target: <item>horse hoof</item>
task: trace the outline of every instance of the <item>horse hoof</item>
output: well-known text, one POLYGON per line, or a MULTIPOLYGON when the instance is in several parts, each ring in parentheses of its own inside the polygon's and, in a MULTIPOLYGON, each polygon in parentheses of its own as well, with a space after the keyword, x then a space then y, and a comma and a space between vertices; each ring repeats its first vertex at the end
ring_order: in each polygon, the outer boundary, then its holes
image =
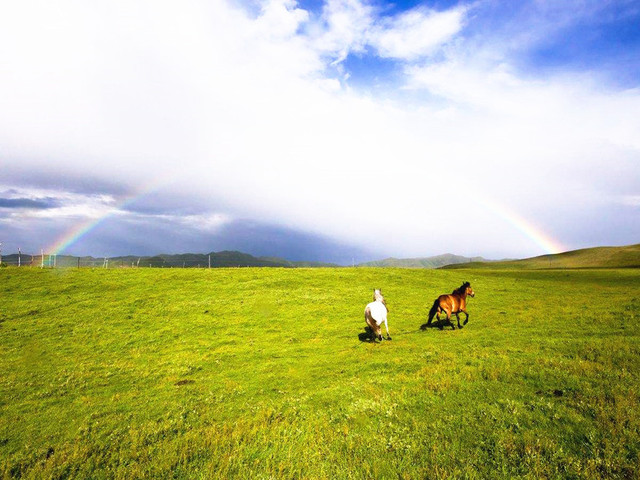
POLYGON ((388 335, 386 339, 388 340, 392 340, 393 339, 389 336, 388 335))

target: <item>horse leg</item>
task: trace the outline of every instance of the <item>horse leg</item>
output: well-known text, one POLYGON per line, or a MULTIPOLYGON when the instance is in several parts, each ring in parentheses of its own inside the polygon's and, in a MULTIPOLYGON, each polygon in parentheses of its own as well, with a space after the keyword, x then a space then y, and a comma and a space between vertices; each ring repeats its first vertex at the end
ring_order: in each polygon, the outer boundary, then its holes
POLYGON ((457 319, 458 328, 460 329, 463 328, 461 324, 460 323, 459 312, 455 312, 457 313, 455 314, 457 319))
POLYGON ((444 308, 440 307, 439 306, 438 311, 436 317, 439 329, 442 330, 443 330, 444 326, 444 322, 440 320, 440 313, 445 313, 445 319, 447 315, 448 315, 446 310, 444 308))
POLYGON ((377 338, 377 340, 382 340, 382 338, 380 326, 377 325, 375 321, 372 322, 373 326, 373 332, 374 342, 377 338))
POLYGON ((447 316, 447 320, 450 324, 452 329, 455 330, 455 327, 451 319, 452 312, 451 312, 447 310, 446 312, 447 316))
POLYGON ((375 342, 376 339, 381 340, 382 340, 381 330, 381 326, 377 324, 377 323, 374 319, 370 317, 368 320, 368 322, 372 332, 372 338, 375 342))
POLYGON ((387 340, 391 340, 386 316, 385 317, 384 322, 387 334, 387 340))
POLYGON ((374 323, 374 326, 371 327, 371 340, 373 341, 377 340, 381 336, 379 333, 379 329, 377 328, 376 327, 374 323))
POLYGON ((367 309, 365 312, 365 320, 368 327, 370 331, 372 341, 375 341, 376 335, 376 324, 374 320, 372 318, 369 310, 367 309))
POLYGON ((467 324, 469 319, 469 314, 465 311, 467 310, 463 310, 464 314, 465 312, 466 317, 463 323, 465 325, 467 324))

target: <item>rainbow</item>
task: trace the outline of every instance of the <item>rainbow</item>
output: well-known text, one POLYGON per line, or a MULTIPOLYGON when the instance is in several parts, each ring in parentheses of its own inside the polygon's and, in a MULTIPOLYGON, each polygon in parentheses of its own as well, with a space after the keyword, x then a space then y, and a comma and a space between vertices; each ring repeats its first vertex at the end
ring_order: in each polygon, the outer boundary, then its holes
POLYGON ((75 243, 85 235, 116 214, 123 208, 131 204, 159 188, 159 182, 155 181, 119 198, 109 210, 98 218, 91 218, 83 221, 75 225, 54 241, 45 251, 53 255, 61 254, 65 250, 75 243))
POLYGON ((552 237, 535 225, 504 205, 496 202, 484 196, 476 194, 474 198, 478 204, 495 215, 501 218, 514 227, 540 247, 547 253, 552 254, 564 252, 568 249, 560 242, 552 237))
MULTIPOLYGON (((514 227, 546 252, 551 254, 563 252, 568 250, 562 243, 550 236, 541 229, 504 205, 476 193, 472 197, 480 206, 501 218, 514 227)), ((148 194, 158 189, 160 185, 158 180, 120 198, 106 213, 99 217, 86 220, 76 225, 57 239, 47 250, 52 254, 60 254, 106 220, 114 215, 124 207, 133 203, 148 194)))

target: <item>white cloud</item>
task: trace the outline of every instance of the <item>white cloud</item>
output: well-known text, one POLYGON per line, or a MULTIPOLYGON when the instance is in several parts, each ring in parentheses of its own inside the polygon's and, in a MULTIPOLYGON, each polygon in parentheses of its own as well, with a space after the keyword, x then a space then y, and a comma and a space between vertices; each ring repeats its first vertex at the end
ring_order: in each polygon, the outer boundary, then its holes
POLYGON ((619 198, 620 203, 623 205, 633 207, 640 207, 640 195, 626 195, 619 198))
POLYGON ((309 35, 310 46, 322 55, 330 55, 332 65, 339 65, 350 53, 365 54, 367 47, 371 47, 382 57, 406 60, 413 60, 427 56, 443 46, 457 33, 462 29, 466 8, 460 7, 441 12, 419 7, 395 16, 381 16, 379 9, 365 2, 358 0, 328 0, 325 5, 319 18, 311 20, 305 26, 309 35))
POLYGON ((261 12, 255 23, 255 28, 260 35, 268 38, 285 40, 293 37, 303 23, 307 21, 309 17, 308 12, 302 9, 297 8, 295 0, 270 0, 262 6, 261 12))
POLYGON ((411 60, 426 56, 447 42, 462 29, 464 16, 466 12, 466 8, 456 8, 442 12, 438 12, 431 10, 418 8, 383 21, 372 30, 369 36, 369 43, 374 46, 382 57, 411 60))
POLYGON ((169 224, 176 225, 203 232, 208 233, 216 232, 223 226, 230 223, 231 219, 228 215, 217 213, 206 213, 204 214, 182 215, 156 214, 138 214, 135 216, 146 221, 162 221, 169 224))
POLYGON ((607 172, 622 169, 633 175, 633 162, 628 161, 629 154, 637 160, 640 152, 640 139, 637 134, 640 129, 640 90, 603 91, 589 75, 560 76, 543 80, 527 80, 519 78, 505 65, 488 68, 479 67, 456 59, 434 66, 408 68, 410 88, 424 88, 437 95, 446 98, 451 110, 450 117, 455 123, 466 151, 472 152, 478 170, 490 170, 536 182, 551 195, 551 200, 568 199, 562 185, 578 187, 580 183, 598 184, 600 175, 615 182, 607 172))
MULTIPOLYGON (((21 248, 25 251, 37 251, 43 248, 47 251, 62 238, 66 237, 65 232, 91 231, 107 217, 112 225, 114 221, 121 229, 126 226, 139 238, 141 229, 146 235, 157 236, 150 226, 160 227, 174 235, 188 238, 196 232, 200 236, 206 237, 217 234, 224 227, 234 221, 230 216, 222 213, 207 212, 187 214, 140 211, 133 211, 128 209, 130 198, 118 198, 112 195, 89 194, 75 193, 57 189, 19 188, 4 188, 0 187, 0 198, 22 200, 22 206, 0 207, 0 226, 7 230, 1 235, 7 248, 14 249, 21 248), (32 204, 23 201, 27 199, 40 202, 32 204)), ((131 254, 122 245, 111 245, 111 252, 131 254)), ((162 244, 162 238, 146 238, 147 248, 158 243, 162 244)), ((101 244, 107 236, 104 232, 93 238, 94 243, 101 244)), ((180 249, 178 245, 169 245, 165 244, 164 248, 180 249)), ((85 253, 99 253, 86 248, 80 248, 85 253)), ((131 235, 122 238, 125 243, 131 241, 131 235)), ((109 253, 109 245, 101 245, 101 250, 105 248, 109 253)), ((165 232, 164 241, 168 238, 165 232)))
POLYGON ((51 205, 47 208, 34 208, 27 206, 9 209, 4 218, 5 223, 27 222, 39 219, 75 219, 79 220, 88 219, 98 219, 114 211, 116 200, 113 196, 102 194, 83 194, 53 189, 45 189, 37 188, 0 186, 0 191, 3 198, 14 199, 28 199, 36 201, 40 200, 51 205))
POLYGON ((366 45, 366 34, 374 22, 374 9, 369 5, 359 0, 328 0, 325 5, 319 22, 310 26, 309 30, 313 41, 313 47, 322 53, 329 53, 334 56, 333 63, 338 63, 344 60, 350 52, 362 52, 366 45))

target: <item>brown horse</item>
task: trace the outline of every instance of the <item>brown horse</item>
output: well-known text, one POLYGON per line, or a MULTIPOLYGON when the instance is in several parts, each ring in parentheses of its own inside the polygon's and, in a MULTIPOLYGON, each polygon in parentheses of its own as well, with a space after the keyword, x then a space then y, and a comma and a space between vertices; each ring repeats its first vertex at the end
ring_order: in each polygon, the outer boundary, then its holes
POLYGON ((464 321, 464 325, 468 324, 469 315, 466 310, 466 296, 474 297, 475 293, 471 287, 469 282, 464 282, 462 286, 456 289, 450 294, 440 295, 434 302, 429 313, 427 325, 431 325, 434 315, 438 321, 440 321, 439 314, 443 312, 446 313, 446 319, 451 325, 452 329, 456 329, 451 320, 451 315, 455 313, 457 320, 458 328, 463 328, 460 323, 459 312, 465 313, 466 317, 464 321))

